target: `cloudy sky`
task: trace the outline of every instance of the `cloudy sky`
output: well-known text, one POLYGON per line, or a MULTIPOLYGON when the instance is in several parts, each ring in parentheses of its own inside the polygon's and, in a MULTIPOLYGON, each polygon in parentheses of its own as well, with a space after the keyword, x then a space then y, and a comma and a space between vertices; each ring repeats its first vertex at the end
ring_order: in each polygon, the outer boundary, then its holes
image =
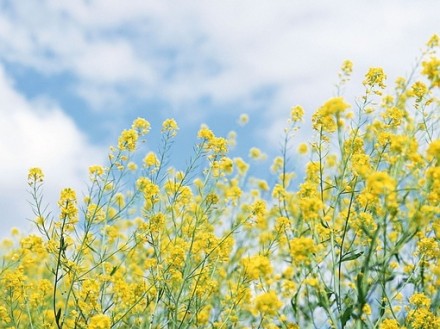
MULTIPOLYGON (((276 1, 194 1, 40 0, 0 1, 0 179, 0 234, 13 226, 25 227, 32 216, 26 201, 26 173, 30 166, 41 166, 46 174, 46 190, 49 200, 56 200, 59 188, 70 186, 85 191, 87 167, 91 164, 103 162, 109 145, 114 144, 120 131, 130 125, 133 119, 139 116, 147 118, 157 130, 165 118, 174 117, 180 125, 174 160, 183 162, 188 158, 196 132, 202 122, 207 123, 219 136, 236 129, 239 144, 234 152, 246 157, 250 146, 257 146, 272 155, 276 154, 281 131, 292 105, 302 104, 310 116, 317 107, 334 94, 338 68, 344 59, 352 59, 355 71, 352 83, 347 89, 347 99, 353 102, 364 73, 371 66, 383 66, 392 82, 397 75, 407 75, 424 44, 432 34, 440 32, 438 17, 440 4, 439 0, 276 1), (241 113, 248 113, 251 121, 243 128, 236 123, 241 113)), ((153 134, 146 148, 156 149, 157 144, 153 134)))

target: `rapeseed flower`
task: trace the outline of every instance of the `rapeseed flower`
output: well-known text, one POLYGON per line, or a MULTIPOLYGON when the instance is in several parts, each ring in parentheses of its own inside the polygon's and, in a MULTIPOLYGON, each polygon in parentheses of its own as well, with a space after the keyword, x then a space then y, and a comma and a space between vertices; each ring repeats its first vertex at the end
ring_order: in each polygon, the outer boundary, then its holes
POLYGON ((151 126, 149 122, 143 118, 138 118, 134 120, 132 125, 132 129, 136 131, 141 135, 144 135, 148 133, 150 129, 150 125, 151 126))
POLYGON ((167 133, 174 137, 177 133, 177 131, 179 128, 175 120, 173 119, 166 119, 162 124, 162 128, 161 132, 163 133, 167 133))
POLYGON ((157 167, 161 164, 160 163, 155 153, 153 152, 148 152, 146 156, 144 157, 143 162, 146 167, 157 167))
POLYGON ((331 133, 336 131, 337 127, 340 126, 340 121, 339 121, 344 113, 351 106, 341 97, 334 97, 326 102, 313 114, 312 119, 313 129, 320 131, 331 133))
POLYGON ((319 250, 316 244, 312 238, 304 237, 299 237, 291 240, 290 243, 290 252, 292 259, 293 264, 300 266, 303 264, 309 265, 313 262, 314 254, 319 250))
POLYGON ((290 119, 294 122, 298 122, 301 121, 304 115, 304 110, 301 106, 297 105, 297 106, 292 107, 290 115, 290 119))
POLYGON ((423 61, 422 64, 423 69, 421 73, 426 76, 431 83, 431 87, 440 87, 440 58, 432 56, 429 60, 430 61, 423 61))
MULTIPOLYGON (((301 328, 314 327, 351 328, 440 328, 438 291, 440 286, 440 225, 438 220, 440 199, 439 135, 435 128, 438 106, 436 56, 439 39, 433 36, 413 77, 397 79, 394 90, 385 93, 385 73, 379 67, 369 70, 364 80, 366 92, 356 103, 357 114, 348 111, 349 105, 341 95, 352 71, 352 63, 347 61, 342 64, 335 97, 324 103, 311 118, 316 135, 299 148, 300 153, 307 153, 309 161, 303 169, 295 162, 295 135, 305 111, 298 105, 289 110, 281 154, 272 160, 272 178, 249 177, 250 165, 240 157, 231 158, 228 153, 236 134, 225 138, 217 136, 204 124, 198 132, 199 141, 187 168, 164 168, 178 127, 173 119, 164 120, 161 129, 162 149, 139 157, 140 141, 151 129, 148 120, 139 117, 118 138, 118 147, 111 147, 107 163, 89 167, 90 186, 82 201, 71 188, 62 190, 58 203, 60 216, 53 216, 43 199, 44 174, 40 168, 32 168, 27 176, 37 231, 27 234, 15 228, 1 243, 0 282, 0 328, 136 328, 147 327, 224 328, 228 327, 301 328)), ((262 153, 256 145, 250 155, 258 159, 262 153)))
POLYGON ((364 85, 371 88, 378 87, 382 89, 386 87, 385 83, 384 83, 387 77, 382 68, 378 67, 374 67, 369 69, 365 76, 365 78, 363 82, 364 85))
POLYGON ((111 319, 107 316, 103 314, 96 314, 98 315, 94 315, 90 320, 90 322, 87 328, 90 329, 110 329, 111 327, 111 319))
POLYGON ((238 122, 240 126, 245 126, 249 121, 249 115, 244 113, 239 116, 238 122))
POLYGON ((44 176, 43 172, 41 168, 35 168, 37 167, 29 169, 28 176, 28 181, 29 185, 32 185, 38 182, 39 183, 43 182, 44 178, 44 176))
POLYGON ((136 148, 137 143, 139 136, 139 135, 136 130, 132 129, 127 129, 129 130, 123 130, 118 140, 118 147, 122 152, 123 150, 134 151, 136 148))
POLYGON ((401 327, 398 322, 397 320, 393 319, 386 319, 380 324, 379 329, 400 329, 401 327))
POLYGON ((282 303, 278 298, 275 292, 274 291, 270 291, 260 295, 255 298, 255 307, 258 312, 264 316, 268 315, 269 316, 277 315, 276 314, 283 304, 282 303))

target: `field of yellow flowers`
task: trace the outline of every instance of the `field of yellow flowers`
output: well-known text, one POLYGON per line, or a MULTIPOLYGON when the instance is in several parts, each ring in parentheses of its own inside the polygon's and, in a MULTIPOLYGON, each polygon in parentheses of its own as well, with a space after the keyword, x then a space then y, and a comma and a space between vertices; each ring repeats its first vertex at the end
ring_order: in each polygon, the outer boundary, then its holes
MULTIPOLYGON (((157 153, 139 154, 139 145, 149 135, 150 123, 142 118, 136 119, 130 128, 121 133, 116 146, 111 147, 107 164, 90 166, 90 185, 85 197, 69 188, 62 189, 56 211, 49 211, 44 200, 44 174, 40 168, 30 168, 28 178, 38 234, 24 235, 17 233, 1 242, 0 285, 0 328, 87 328, 91 329, 132 328, 339 328, 417 329, 440 328, 440 78, 439 37, 435 35, 429 40, 410 77, 397 79, 391 93, 387 91, 385 72, 380 68, 370 68, 363 81, 364 91, 355 104, 350 104, 339 94, 325 102, 312 116, 314 140, 299 146, 298 152, 309 159, 302 184, 292 186, 293 173, 288 163, 304 111, 300 106, 293 107, 286 126, 283 152, 273 159, 272 170, 276 183, 271 187, 266 180, 248 177, 249 165, 241 158, 228 158, 230 140, 216 135, 205 125, 198 132, 199 141, 185 170, 179 171, 166 166, 179 127, 172 118, 162 123, 162 145, 157 153)), ((349 81, 352 63, 344 61, 339 76, 339 88, 349 81)))

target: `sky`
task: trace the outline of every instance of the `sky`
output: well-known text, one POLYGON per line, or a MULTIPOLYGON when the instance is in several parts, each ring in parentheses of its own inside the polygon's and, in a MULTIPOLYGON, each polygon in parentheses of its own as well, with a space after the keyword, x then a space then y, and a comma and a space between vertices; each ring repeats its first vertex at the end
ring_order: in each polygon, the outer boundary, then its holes
POLYGON ((369 67, 383 66, 391 84, 397 76, 409 74, 421 49, 432 34, 440 32, 439 16, 440 4, 439 0, 356 0, 226 1, 75 0, 24 0, 16 1, 0 0, 0 158, 0 235, 7 235, 12 226, 28 230, 33 217, 28 201, 27 172, 30 167, 42 167, 46 176, 44 193, 54 209, 60 189, 70 186, 83 193, 87 187, 87 169, 91 164, 104 163, 109 146, 115 144, 121 130, 129 127, 135 117, 146 117, 154 127, 145 149, 156 150, 161 122, 167 118, 175 118, 180 127, 174 150, 173 165, 179 167, 189 158, 198 128, 205 122, 217 135, 225 135, 233 129, 238 135, 238 143, 233 152, 246 159, 250 147, 257 146, 272 157, 277 155, 284 127, 292 106, 299 104, 307 110, 304 128, 293 143, 299 143, 310 139, 310 116, 325 100, 334 95, 339 67, 346 58, 354 62, 354 74, 345 96, 352 104, 360 93, 362 77, 369 67), (242 128, 236 121, 242 112, 249 114, 250 122, 242 128))

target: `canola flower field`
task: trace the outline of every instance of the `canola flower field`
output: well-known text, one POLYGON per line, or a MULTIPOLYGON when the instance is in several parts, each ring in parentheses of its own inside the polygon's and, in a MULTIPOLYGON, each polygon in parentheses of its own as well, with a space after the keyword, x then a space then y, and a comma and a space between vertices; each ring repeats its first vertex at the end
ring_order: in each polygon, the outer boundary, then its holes
MULTIPOLYGON (((179 171, 165 166, 179 128, 173 118, 162 122, 162 146, 156 153, 140 154, 139 144, 147 137, 151 126, 146 119, 137 118, 130 128, 121 133, 116 146, 111 147, 107 164, 90 166, 90 186, 85 197, 69 188, 62 189, 56 211, 46 207, 44 196, 44 172, 39 168, 30 168, 28 180, 38 234, 23 235, 17 231, 0 243, 0 328, 86 328, 90 329, 137 328, 322 328, 440 329, 440 79, 439 36, 434 35, 423 50, 410 77, 400 79, 387 87, 386 74, 381 68, 370 68, 363 82, 364 94, 352 105, 339 94, 325 102, 312 116, 314 139, 297 147, 295 137, 303 119, 303 107, 294 106, 286 126, 283 151, 273 159, 272 169, 276 182, 272 187, 266 180, 247 176, 249 165, 241 158, 229 158, 228 151, 235 139, 218 137, 205 125, 197 133, 199 141, 185 171, 179 171), (294 174, 288 167, 295 146, 300 155, 308 158, 304 179, 297 187, 291 184, 294 174)), ((351 79, 352 63, 345 60, 339 74, 338 91, 351 79)), ((250 151, 253 157, 263 156, 257 147, 250 151)))

